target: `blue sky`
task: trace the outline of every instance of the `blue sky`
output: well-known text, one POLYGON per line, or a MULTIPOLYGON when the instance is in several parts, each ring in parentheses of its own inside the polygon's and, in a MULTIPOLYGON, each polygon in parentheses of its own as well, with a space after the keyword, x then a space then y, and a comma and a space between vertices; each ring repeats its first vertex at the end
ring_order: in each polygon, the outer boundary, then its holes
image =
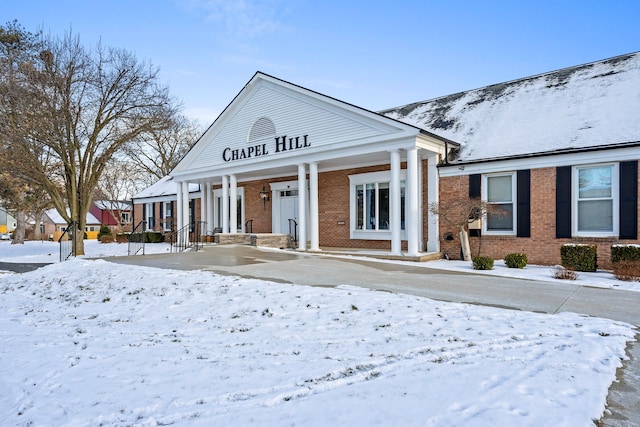
POLYGON ((267 0, 263 1, 239 0, 25 0, 5 2, 0 11, 1 24, 16 19, 29 30, 43 29, 46 34, 61 35, 70 29, 79 35, 85 45, 93 46, 100 38, 104 45, 125 48, 160 67, 162 80, 169 84, 172 94, 183 102, 185 114, 198 118, 207 126, 221 112, 257 70, 356 105, 375 111, 632 52, 640 51, 640 0, 431 1, 267 0))

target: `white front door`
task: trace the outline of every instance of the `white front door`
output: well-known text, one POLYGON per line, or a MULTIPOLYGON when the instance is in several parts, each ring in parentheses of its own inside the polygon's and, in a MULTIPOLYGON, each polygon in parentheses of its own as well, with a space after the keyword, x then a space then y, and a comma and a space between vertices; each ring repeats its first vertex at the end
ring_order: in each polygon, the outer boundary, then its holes
POLYGON ((280 226, 280 233, 285 234, 292 234, 293 238, 297 238, 297 232, 294 228, 294 224, 291 224, 291 231, 289 219, 293 219, 298 223, 298 190, 286 190, 284 191, 280 191, 280 218, 279 222, 280 226))

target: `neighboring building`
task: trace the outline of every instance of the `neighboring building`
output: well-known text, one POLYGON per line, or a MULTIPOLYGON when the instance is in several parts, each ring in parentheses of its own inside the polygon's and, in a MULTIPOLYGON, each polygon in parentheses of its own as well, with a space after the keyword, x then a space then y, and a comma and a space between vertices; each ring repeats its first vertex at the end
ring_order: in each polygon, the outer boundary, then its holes
POLYGON ((100 221, 100 224, 109 226, 113 232, 130 232, 132 228, 132 203, 128 201, 97 200, 93 202, 90 208, 90 213, 100 221))
POLYGON ((638 243, 638 165, 640 150, 640 52, 381 111, 377 114, 262 73, 256 73, 171 173, 175 189, 140 201, 146 204, 163 197, 176 202, 171 211, 179 229, 194 219, 207 221, 207 235, 218 229, 231 233, 242 231, 244 222, 252 220, 255 233, 289 233, 290 219, 298 223, 299 250, 316 250, 329 247, 383 249, 394 255, 418 255, 424 252, 444 252, 457 259, 460 245, 456 231, 442 224, 428 211, 429 204, 450 198, 481 198, 502 208, 508 215, 481 220, 472 236, 472 252, 477 253, 481 239, 482 254, 501 259, 508 252, 527 252, 530 263, 558 264, 561 244, 571 243, 597 244, 600 265, 607 266, 611 244, 638 243), (196 184, 204 191, 192 193, 196 184))
MULTIPOLYGON (((145 231, 155 231, 167 233, 176 230, 175 211, 175 206, 177 198, 176 185, 171 177, 167 176, 152 185, 134 196, 132 202, 134 204, 133 219, 133 226, 136 227, 141 221, 145 221, 145 231)), ((199 184, 190 184, 189 189, 189 223, 194 221, 194 215, 196 208, 199 208, 201 195, 199 184)))
MULTIPOLYGON (((56 209, 49 209, 43 213, 43 226, 45 235, 48 240, 57 241, 67 228, 68 224, 64 218, 58 213, 56 209)), ((86 221, 85 232, 87 235, 87 239, 91 239, 93 240, 97 239, 101 223, 94 215, 88 212, 86 216, 86 221)))
POLYGON ((9 238, 10 234, 15 230, 17 224, 16 220, 4 207, 0 206, 0 237, 4 239, 5 238, 9 238))

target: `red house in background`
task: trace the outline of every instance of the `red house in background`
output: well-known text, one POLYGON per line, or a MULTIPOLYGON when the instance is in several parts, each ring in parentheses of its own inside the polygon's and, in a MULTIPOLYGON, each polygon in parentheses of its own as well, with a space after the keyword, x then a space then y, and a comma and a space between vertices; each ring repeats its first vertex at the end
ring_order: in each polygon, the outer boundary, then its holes
POLYGON ((103 225, 107 225, 115 232, 131 232, 132 228, 132 221, 131 214, 132 206, 130 201, 122 201, 98 200, 93 202, 90 208, 90 213, 94 215, 100 222, 103 225))

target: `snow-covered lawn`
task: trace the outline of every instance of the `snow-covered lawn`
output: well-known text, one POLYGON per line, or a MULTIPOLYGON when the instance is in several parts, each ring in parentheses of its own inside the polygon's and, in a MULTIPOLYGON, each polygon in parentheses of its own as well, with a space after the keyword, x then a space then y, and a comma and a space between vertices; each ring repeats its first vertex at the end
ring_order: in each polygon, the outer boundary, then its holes
POLYGON ((324 426, 329 425, 588 426, 603 413, 608 388, 624 356, 625 343, 634 337, 633 327, 623 323, 566 313, 548 315, 433 301, 425 298, 347 287, 334 289, 306 287, 222 276, 200 271, 174 271, 114 264, 101 260, 77 259, 22 274, 6 274, 0 278, 0 411, 4 425, 29 426, 142 426, 285 425, 324 426))

